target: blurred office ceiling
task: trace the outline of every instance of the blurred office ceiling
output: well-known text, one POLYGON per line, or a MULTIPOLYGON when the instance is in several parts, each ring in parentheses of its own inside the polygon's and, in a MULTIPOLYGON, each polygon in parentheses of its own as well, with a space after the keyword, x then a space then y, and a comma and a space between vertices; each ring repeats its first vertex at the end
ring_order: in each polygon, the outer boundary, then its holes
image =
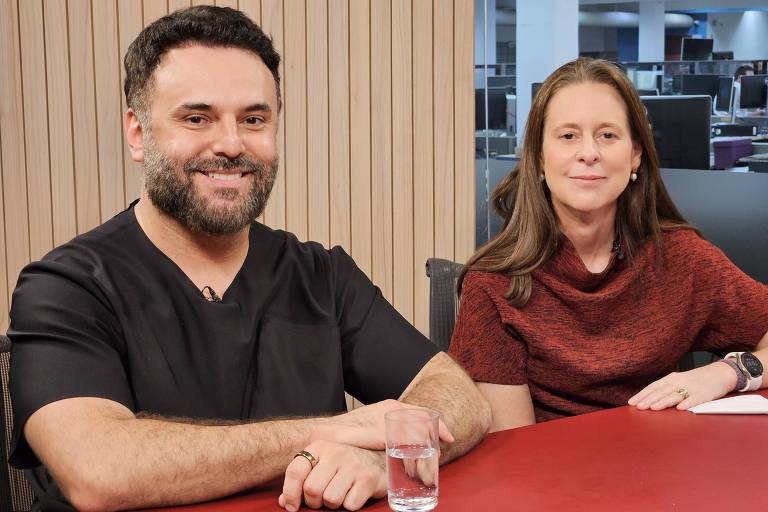
MULTIPOLYGON (((633 27, 637 28, 639 24, 639 14, 635 11, 593 10, 581 9, 579 13, 579 26, 625 28, 633 27)), ((666 28, 687 28, 694 24, 694 19, 685 13, 665 13, 665 24, 666 28)), ((495 20, 497 25, 516 25, 516 11, 509 9, 497 9, 495 20)))
MULTIPOLYGON (((665 11, 712 12, 759 10, 768 10, 768 0, 665 0, 665 11)), ((612 10, 630 12, 637 12, 639 3, 648 2, 656 2, 657 0, 622 1, 610 0, 579 0, 580 5, 587 10, 596 10, 603 11, 612 10)), ((517 0, 496 0, 496 8, 501 9, 516 9, 517 0)))

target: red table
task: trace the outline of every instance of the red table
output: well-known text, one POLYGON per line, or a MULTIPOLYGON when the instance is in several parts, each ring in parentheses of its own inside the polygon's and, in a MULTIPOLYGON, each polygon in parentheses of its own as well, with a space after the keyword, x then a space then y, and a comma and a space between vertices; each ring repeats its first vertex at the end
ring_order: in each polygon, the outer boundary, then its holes
MULTIPOLYGON (((768 483, 765 478, 768 465, 768 415, 737 416, 695 415, 687 411, 667 410, 659 412, 639 411, 628 406, 604 411, 491 434, 474 450, 460 459, 440 469, 439 511, 511 510, 624 511, 697 511, 765 510, 768 506, 768 483)), ((238 497, 169 510, 194 512, 217 511, 278 511, 279 486, 238 497)), ((366 511, 388 511, 386 499, 365 506, 366 511)), ((768 390, 760 392, 768 398, 768 390)))

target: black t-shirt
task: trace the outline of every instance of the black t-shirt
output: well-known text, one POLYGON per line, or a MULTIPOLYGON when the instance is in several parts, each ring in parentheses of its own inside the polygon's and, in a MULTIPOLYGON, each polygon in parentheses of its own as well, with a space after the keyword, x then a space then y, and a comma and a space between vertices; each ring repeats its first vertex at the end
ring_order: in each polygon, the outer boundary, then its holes
POLYGON ((24 425, 32 413, 50 402, 73 397, 101 397, 121 403, 128 409, 175 417, 243 420, 290 416, 314 416, 345 411, 344 390, 365 403, 398 397, 437 349, 395 311, 341 247, 327 250, 317 243, 300 243, 293 235, 254 223, 250 228, 248 253, 243 265, 220 302, 209 302, 176 264, 151 243, 136 220, 132 207, 103 225, 50 252, 42 261, 29 264, 22 272, 13 296, 9 334, 13 344, 10 383, 15 415, 11 462, 19 467, 32 468, 40 464, 22 436, 24 425))

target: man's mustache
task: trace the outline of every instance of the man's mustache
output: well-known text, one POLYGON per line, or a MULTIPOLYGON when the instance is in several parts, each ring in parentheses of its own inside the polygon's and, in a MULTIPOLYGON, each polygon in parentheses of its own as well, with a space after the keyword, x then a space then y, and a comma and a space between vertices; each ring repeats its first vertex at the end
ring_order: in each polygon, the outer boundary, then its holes
POLYGON ((266 165, 260 161, 256 161, 244 156, 241 156, 231 159, 223 157, 213 158, 202 158, 198 157, 187 160, 184 164, 183 169, 186 173, 197 172, 213 172, 219 170, 240 170, 241 172, 258 173, 262 173, 266 170, 266 165))

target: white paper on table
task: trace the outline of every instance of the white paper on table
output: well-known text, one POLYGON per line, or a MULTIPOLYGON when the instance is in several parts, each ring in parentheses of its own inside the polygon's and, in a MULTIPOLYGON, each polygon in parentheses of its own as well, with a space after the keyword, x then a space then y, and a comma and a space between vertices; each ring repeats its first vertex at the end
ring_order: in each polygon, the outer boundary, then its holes
POLYGON ((688 409, 690 411, 697 414, 768 414, 768 399, 760 395, 753 394, 751 395, 743 395, 706 402, 688 409))

